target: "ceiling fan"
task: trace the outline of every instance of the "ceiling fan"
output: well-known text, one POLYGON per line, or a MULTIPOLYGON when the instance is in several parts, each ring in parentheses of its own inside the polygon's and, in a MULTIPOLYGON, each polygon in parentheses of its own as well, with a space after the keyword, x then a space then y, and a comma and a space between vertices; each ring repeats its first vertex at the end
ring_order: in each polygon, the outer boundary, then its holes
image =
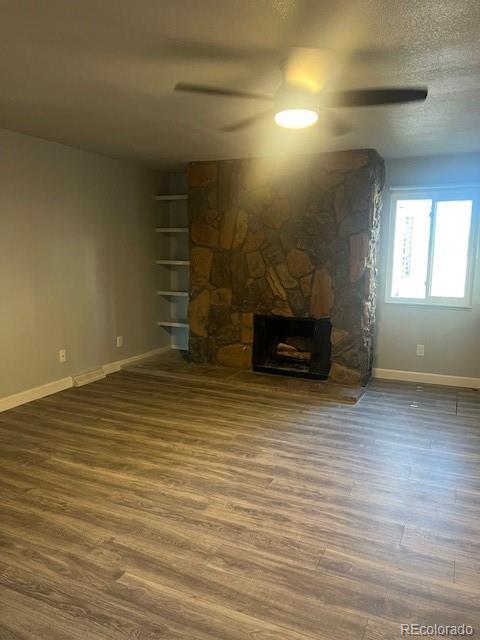
POLYGON ((181 82, 175 85, 174 91, 216 96, 248 99, 271 103, 271 107, 267 110, 241 120, 222 129, 227 132, 239 131, 263 119, 273 117, 275 122, 280 126, 291 129, 303 129, 316 123, 322 110, 322 121, 332 135, 342 135, 349 132, 353 129, 338 116, 332 112, 330 108, 345 107, 358 107, 400 104, 425 101, 428 91, 426 87, 390 87, 358 89, 329 92, 324 90, 324 77, 318 78, 312 72, 312 53, 318 57, 323 53, 321 49, 296 47, 288 62, 282 67, 283 79, 275 95, 267 95, 232 89, 200 85, 181 82))

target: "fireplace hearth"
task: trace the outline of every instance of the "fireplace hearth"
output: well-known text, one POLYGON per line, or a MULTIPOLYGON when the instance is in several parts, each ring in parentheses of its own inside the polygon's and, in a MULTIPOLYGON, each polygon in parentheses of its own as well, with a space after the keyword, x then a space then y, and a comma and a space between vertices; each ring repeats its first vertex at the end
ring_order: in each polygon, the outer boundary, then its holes
POLYGON ((329 318, 313 319, 308 318, 255 315, 254 320, 253 355, 253 367, 255 371, 324 380, 328 378, 330 369, 331 347, 330 339, 331 325, 329 318))

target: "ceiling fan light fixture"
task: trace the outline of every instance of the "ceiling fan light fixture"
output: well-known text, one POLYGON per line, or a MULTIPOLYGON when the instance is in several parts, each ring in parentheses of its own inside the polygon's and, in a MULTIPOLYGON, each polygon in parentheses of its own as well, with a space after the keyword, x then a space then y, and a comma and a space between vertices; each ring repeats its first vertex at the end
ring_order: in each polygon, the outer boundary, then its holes
POLYGON ((318 118, 318 95, 301 87, 293 87, 284 83, 276 93, 274 101, 274 121, 281 127, 292 129, 302 129, 311 126, 317 122, 318 118))
POLYGON ((294 109, 287 109, 277 112, 274 117, 275 122, 282 127, 292 129, 302 129, 311 126, 317 122, 318 118, 318 113, 310 109, 292 108, 294 109))

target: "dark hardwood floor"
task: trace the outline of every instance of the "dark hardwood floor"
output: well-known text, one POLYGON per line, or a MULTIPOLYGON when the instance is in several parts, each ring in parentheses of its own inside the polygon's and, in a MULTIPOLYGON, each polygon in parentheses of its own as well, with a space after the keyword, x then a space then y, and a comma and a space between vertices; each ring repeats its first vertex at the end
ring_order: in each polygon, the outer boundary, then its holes
POLYGON ((148 375, 126 371, 79 389, 72 389, 0 414, 0 640, 72 640, 306 640, 310 639, 381 640, 401 637, 399 623, 471 624, 480 631, 480 393, 383 382, 374 383, 356 407, 313 396, 276 393, 274 389, 227 384, 216 378, 200 379, 148 375))

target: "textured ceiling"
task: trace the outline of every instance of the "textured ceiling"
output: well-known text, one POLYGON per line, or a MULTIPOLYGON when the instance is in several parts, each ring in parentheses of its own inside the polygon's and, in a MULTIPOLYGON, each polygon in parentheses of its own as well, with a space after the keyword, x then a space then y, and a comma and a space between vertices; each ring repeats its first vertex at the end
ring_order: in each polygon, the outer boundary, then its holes
POLYGON ((476 0, 362 0, 357 2, 337 0, 51 0, 0 0, 0 126, 114 156, 129 158, 164 169, 191 160, 319 151, 359 147, 375 147, 385 158, 480 150, 480 2, 476 0), (226 134, 219 128, 262 110, 261 102, 172 93, 176 81, 207 84, 272 94, 282 79, 278 66, 290 46, 322 46, 335 53, 321 81, 329 90, 387 85, 428 85, 429 95, 426 104, 390 107, 343 109, 342 114, 355 128, 354 132, 339 138, 328 137, 320 125, 304 131, 283 131, 268 120, 242 132, 226 134))

